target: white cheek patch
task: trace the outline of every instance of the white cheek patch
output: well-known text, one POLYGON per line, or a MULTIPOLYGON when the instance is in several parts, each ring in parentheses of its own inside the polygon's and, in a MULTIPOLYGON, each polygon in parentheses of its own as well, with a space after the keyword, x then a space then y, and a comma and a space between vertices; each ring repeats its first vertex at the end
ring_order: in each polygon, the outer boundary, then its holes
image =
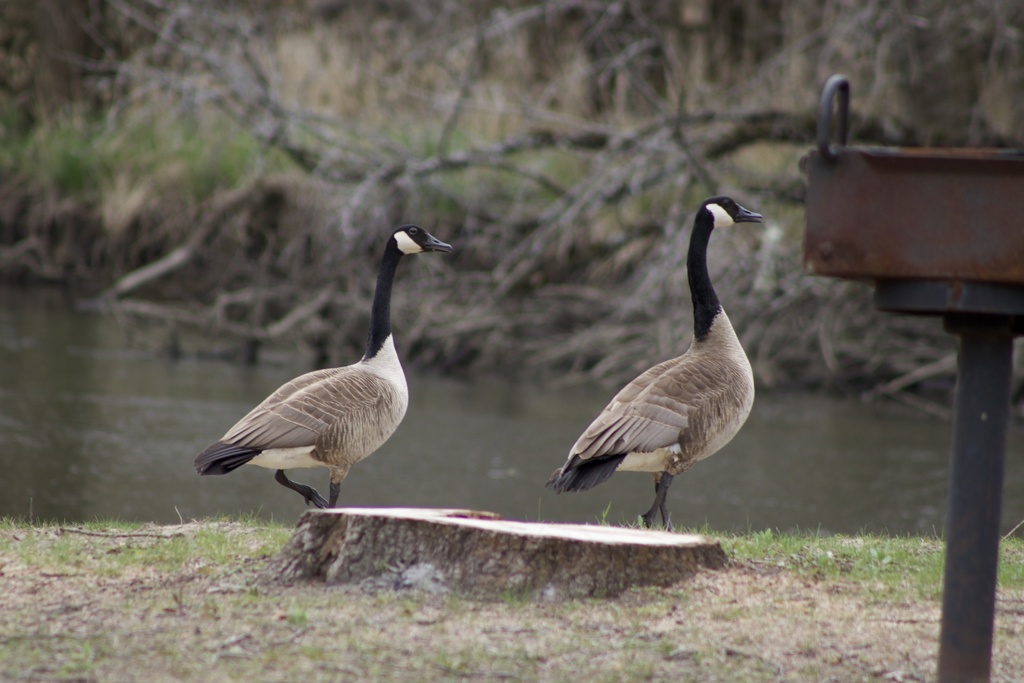
POLYGON ((716 228, 724 227, 735 224, 735 221, 729 213, 717 203, 713 203, 706 206, 708 210, 711 213, 714 220, 714 224, 716 228))
POLYGON ((394 237, 398 247, 404 254, 413 254, 423 252, 422 247, 414 241, 412 239, 405 231, 395 233, 394 237))

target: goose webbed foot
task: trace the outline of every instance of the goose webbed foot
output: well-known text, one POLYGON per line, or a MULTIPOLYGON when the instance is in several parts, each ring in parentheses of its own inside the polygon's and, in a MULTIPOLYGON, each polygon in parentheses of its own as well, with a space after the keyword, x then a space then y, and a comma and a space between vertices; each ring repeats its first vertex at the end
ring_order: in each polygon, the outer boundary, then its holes
POLYGON ((283 470, 277 470, 275 476, 275 480, 280 484, 302 495, 307 505, 311 504, 320 509, 325 509, 329 507, 328 503, 315 489, 308 485, 296 483, 288 479, 283 470))
POLYGON ((641 516, 643 523, 646 528, 652 528, 656 514, 660 513, 664 528, 668 531, 674 530, 670 520, 670 515, 667 510, 666 497, 667 499, 667 492, 674 476, 667 473, 662 473, 656 483, 655 490, 656 494, 654 500, 650 509, 641 516))
POLYGON ((339 496, 341 482, 331 482, 330 486, 329 497, 329 507, 332 508, 336 507, 337 500, 339 496))

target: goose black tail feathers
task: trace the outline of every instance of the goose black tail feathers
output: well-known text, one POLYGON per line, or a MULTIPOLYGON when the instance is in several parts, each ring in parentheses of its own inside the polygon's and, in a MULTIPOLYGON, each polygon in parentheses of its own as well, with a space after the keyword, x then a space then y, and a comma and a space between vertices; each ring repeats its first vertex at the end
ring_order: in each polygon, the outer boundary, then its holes
POLYGON ((196 471, 201 475, 220 475, 228 473, 245 464, 260 454, 262 450, 217 442, 202 452, 195 460, 196 471))
POLYGON ((558 493, 588 490, 608 480, 627 455, 621 454, 586 460, 577 459, 554 472, 546 485, 558 493))

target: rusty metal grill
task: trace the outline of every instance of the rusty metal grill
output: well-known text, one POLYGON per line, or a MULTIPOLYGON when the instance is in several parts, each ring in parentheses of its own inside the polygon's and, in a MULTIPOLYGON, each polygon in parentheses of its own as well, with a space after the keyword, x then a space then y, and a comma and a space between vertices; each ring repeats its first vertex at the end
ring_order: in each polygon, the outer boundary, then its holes
POLYGON ((1024 285, 1024 156, 991 150, 919 150, 879 148, 841 149, 833 161, 813 152, 806 162, 809 178, 805 264, 809 272, 846 278, 896 279, 915 278, 985 282, 1024 285))
POLYGON ((1006 429, 1008 421, 1014 335, 1024 334, 1024 150, 847 147, 850 89, 846 78, 834 75, 825 85, 819 112, 817 146, 801 162, 808 179, 803 257, 806 269, 813 274, 873 282, 876 306, 885 311, 943 316, 946 330, 959 337, 958 380, 955 400, 946 535, 946 556, 938 669, 941 683, 990 680, 1006 429), (831 142, 834 127, 839 144, 831 142))

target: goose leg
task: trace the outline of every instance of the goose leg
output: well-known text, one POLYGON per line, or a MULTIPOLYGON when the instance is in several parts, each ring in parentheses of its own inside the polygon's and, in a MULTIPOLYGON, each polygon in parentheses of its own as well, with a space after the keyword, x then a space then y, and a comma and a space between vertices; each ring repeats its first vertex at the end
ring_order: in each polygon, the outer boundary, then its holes
POLYGON ((333 480, 330 484, 329 501, 329 507, 333 508, 336 507, 337 500, 339 496, 340 490, 340 482, 333 482, 333 480))
POLYGON ((649 528, 652 526, 656 513, 660 513, 663 524, 666 530, 672 531, 673 529, 667 509, 666 498, 669 487, 673 479, 673 475, 664 472, 657 476, 655 490, 656 494, 654 500, 650 509, 641 516, 645 527, 649 528))
POLYGON ((280 484, 298 493, 303 496, 307 505, 312 504, 318 508, 323 509, 327 508, 328 504, 316 490, 307 485, 299 484, 288 479, 285 474, 284 470, 276 470, 275 480, 280 484))

